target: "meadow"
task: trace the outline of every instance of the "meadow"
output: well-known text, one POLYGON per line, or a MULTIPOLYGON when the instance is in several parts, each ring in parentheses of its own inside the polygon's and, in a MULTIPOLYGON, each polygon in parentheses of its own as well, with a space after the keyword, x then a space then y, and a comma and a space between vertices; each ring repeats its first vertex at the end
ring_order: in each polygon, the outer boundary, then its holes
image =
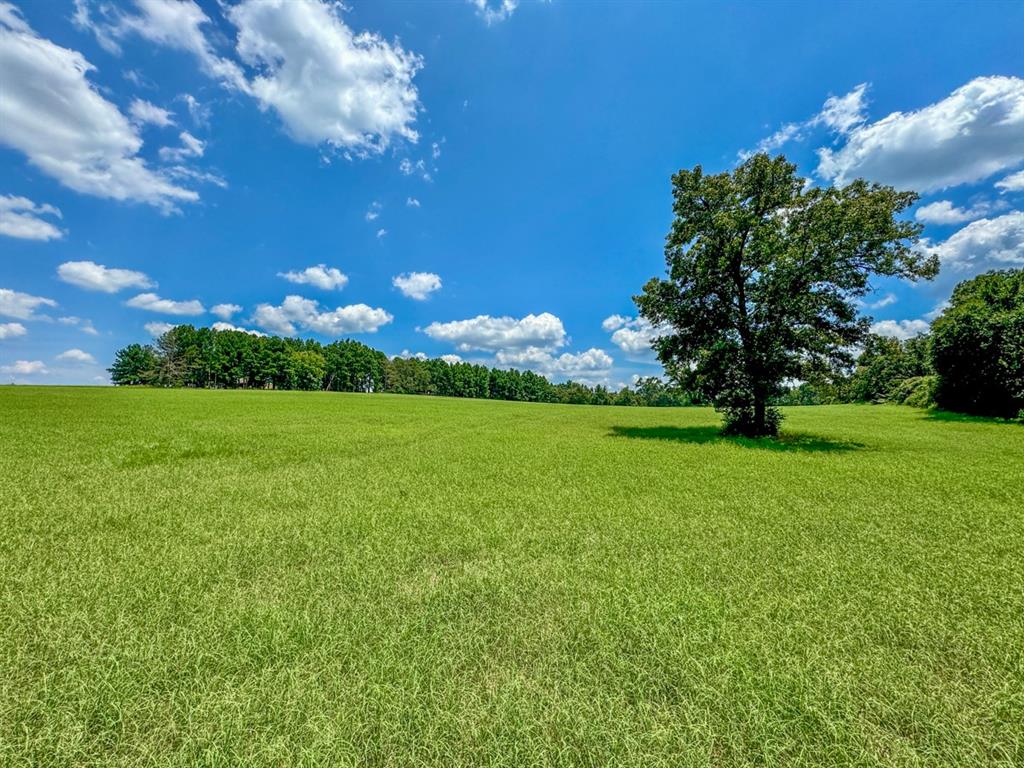
POLYGON ((0 405, 0 766, 467 766, 1024 765, 1024 427, 892 405, 787 408, 781 441, 722 439, 711 409, 592 407, 402 396, 296 392, 2 387, 0 405))

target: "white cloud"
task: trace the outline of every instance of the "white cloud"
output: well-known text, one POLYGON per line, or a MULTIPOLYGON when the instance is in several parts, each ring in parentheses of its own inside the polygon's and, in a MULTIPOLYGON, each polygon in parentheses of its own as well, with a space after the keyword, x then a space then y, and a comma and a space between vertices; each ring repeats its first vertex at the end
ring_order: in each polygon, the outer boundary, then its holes
POLYGON ((121 12, 104 4, 98 6, 103 20, 94 20, 91 16, 90 0, 76 0, 75 24, 80 28, 92 30, 101 44, 112 53, 120 53, 119 41, 134 34, 152 43, 194 55, 205 73, 231 87, 246 91, 246 83, 240 67, 236 63, 217 54, 201 29, 212 22, 193 0, 135 0, 136 14, 121 12))
POLYGON ((342 289, 348 283, 348 277, 336 268, 328 267, 323 263, 300 271, 290 271, 277 274, 291 283, 312 285, 324 290, 342 289))
POLYGON ((27 198, 10 195, 0 195, 0 234, 20 239, 39 240, 45 241, 63 238, 64 232, 50 222, 39 217, 43 215, 50 215, 61 219, 61 211, 49 204, 37 205, 27 198))
POLYGON ((12 317, 19 320, 35 320, 43 317, 35 314, 35 310, 41 307, 57 307, 57 302, 51 299, 37 296, 7 289, 0 288, 0 316, 12 317))
POLYGON ((142 293, 126 301, 126 306, 164 314, 177 315, 202 315, 206 310, 198 300, 176 301, 162 298, 154 293, 142 293))
POLYGON ((184 93, 175 98, 184 102, 189 113, 191 120, 195 125, 204 127, 208 125, 210 117, 210 108, 198 101, 195 97, 188 93, 184 93))
POLYGON ((392 315, 380 308, 372 308, 364 304, 358 304, 340 307, 330 311, 322 311, 316 301, 289 294, 280 305, 260 304, 255 310, 252 320, 258 326, 274 333, 291 336, 301 329, 329 336, 338 336, 350 333, 372 333, 393 320, 392 315))
POLYGON ((211 313, 223 320, 228 320, 235 314, 241 311, 242 307, 240 305, 229 303, 221 303, 213 306, 210 310, 211 313))
POLYGON ((7 374, 22 375, 32 375, 36 374, 43 375, 47 374, 48 370, 43 362, 38 360, 32 361, 22 360, 18 360, 12 365, 8 365, 0 367, 0 372, 7 374))
POLYGON ((58 318, 58 322, 62 324, 78 327, 81 332, 95 336, 100 334, 93 325, 91 320, 80 318, 76 316, 64 316, 58 318))
POLYGON ((431 155, 434 160, 439 159, 441 155, 441 148, 439 142, 433 142, 431 146, 431 155))
POLYGON ((440 356, 440 359, 451 365, 462 362, 461 356, 454 354, 445 354, 440 356))
POLYGON ((992 206, 982 203, 968 209, 955 207, 950 201, 942 200, 919 207, 915 212, 915 219, 920 222, 928 224, 944 225, 961 223, 983 217, 992 210, 992 206))
POLYGON ((845 144, 838 149, 820 148, 818 174, 841 185, 859 177, 925 193, 982 180, 994 174, 1014 167, 1024 160, 1024 80, 1014 77, 993 76, 976 78, 940 101, 913 112, 896 112, 876 122, 860 125, 851 131, 845 144))
POLYGON ((418 208, 421 206, 420 201, 417 199, 412 197, 408 197, 405 204, 409 207, 413 207, 418 208))
POLYGON ((614 360, 603 350, 592 348, 580 353, 566 353, 556 356, 546 350, 533 347, 520 350, 500 351, 496 354, 495 360, 498 366, 528 369, 556 378, 569 378, 587 381, 606 381, 614 360))
POLYGON ((27 331, 23 324, 11 322, 9 323, 0 323, 0 340, 9 339, 25 335, 27 331))
POLYGON ((477 15, 484 20, 488 26, 505 20, 511 16, 518 6, 519 0, 466 0, 475 7, 477 15))
POLYGON ((402 174, 408 176, 412 175, 416 173, 420 174, 423 179, 429 182, 433 179, 430 174, 426 169, 426 164, 422 159, 415 162, 408 158, 403 158, 399 164, 399 169, 402 174))
POLYGON ((412 80, 423 63, 419 56, 404 50, 397 41, 390 43, 372 32, 354 33, 341 18, 342 6, 314 0, 245 0, 225 10, 228 18, 238 28, 237 51, 244 63, 260 71, 248 84, 248 89, 264 109, 273 108, 280 116, 288 133, 299 142, 314 145, 323 143, 360 154, 381 153, 395 137, 415 142, 419 137, 413 127, 418 111, 418 94, 412 80))
POLYGON ((421 352, 412 353, 407 349, 403 349, 401 353, 397 356, 403 359, 415 359, 419 360, 424 361, 428 359, 428 354, 421 352))
POLYGON ((522 350, 534 347, 541 349, 554 349, 566 344, 566 333, 561 320, 552 314, 546 312, 538 315, 530 314, 520 319, 506 316, 500 317, 482 315, 469 319, 443 323, 433 322, 422 331, 434 339, 455 344, 459 351, 483 350, 492 352, 522 350))
POLYGON ((929 323, 924 320, 917 319, 900 321, 886 320, 874 323, 870 327, 870 332, 879 335, 893 337, 901 340, 905 340, 929 331, 929 323))
POLYGON ((151 322, 144 324, 145 330, 155 338, 161 336, 175 327, 173 324, 165 322, 151 322))
POLYGON ((381 228, 377 230, 376 235, 376 239, 380 239, 384 238, 387 234, 387 229, 383 228, 381 228))
POLYGON ((365 215, 365 219, 367 222, 371 222, 375 220, 379 217, 382 206, 380 202, 374 201, 370 206, 365 215))
POLYGON ((1024 212, 1013 211, 994 218, 984 218, 969 224, 953 234, 946 240, 934 246, 926 243, 925 247, 931 249, 939 258, 943 268, 962 273, 966 272, 977 273, 994 268, 1008 268, 1024 265, 1024 212))
POLYGON ((1001 180, 995 183, 995 187, 1000 189, 1004 193, 1009 192, 1024 191, 1024 169, 1008 176, 1001 180))
POLYGON ((425 272, 411 272, 393 276, 392 283, 404 296, 417 300, 426 300, 432 292, 439 290, 442 286, 441 278, 437 274, 425 272))
POLYGON ((129 112, 136 122, 140 124, 151 124, 160 127, 167 127, 175 124, 172 118, 173 113, 167 110, 157 106, 143 99, 135 98, 130 105, 129 112))
POLYGON ((649 321, 642 317, 627 317, 619 315, 613 315, 602 321, 602 328, 606 331, 614 331, 611 335, 611 341, 630 357, 634 359, 639 358, 643 359, 653 356, 651 345, 653 339, 671 332, 668 328, 659 329, 654 327, 649 321))
POLYGON ((869 308, 873 310, 883 308, 894 304, 898 301, 897 296, 890 291, 878 299, 865 305, 869 308))
POLYGON ((92 355, 80 349, 74 348, 57 355, 56 359, 60 361, 84 364, 95 364, 96 360, 92 355))
POLYGON ((260 337, 266 336, 266 334, 256 330, 237 326, 228 322, 218 321, 211 326, 213 330, 222 331, 237 331, 260 337))
POLYGON ((33 166, 77 192, 116 200, 145 202, 167 211, 175 209, 176 203, 198 200, 197 193, 176 185, 159 173, 150 169, 138 155, 143 143, 134 125, 88 81, 87 74, 94 68, 79 52, 62 47, 36 35, 9 4, 2 3, 0 17, 0 69, 4 74, 3 97, 0 101, 0 142, 24 154, 33 166))
MULTIPOLYGON (((787 123, 770 136, 760 141, 754 151, 771 153, 792 141, 803 141, 811 129, 822 126, 839 135, 845 135, 865 121, 867 83, 861 83, 844 96, 829 95, 818 113, 803 122, 787 123)), ((739 152, 741 158, 749 157, 752 153, 748 151, 739 152)))
POLYGON ((160 148, 159 153, 161 160, 168 162, 173 162, 177 163, 189 158, 197 158, 203 156, 205 149, 205 143, 191 134, 187 131, 183 131, 178 135, 183 146, 174 148, 170 147, 164 147, 160 148))
POLYGON ((143 289, 156 287, 156 283, 143 272, 128 269, 112 268, 90 261, 71 261, 60 264, 57 273, 60 280, 84 289, 109 293, 114 293, 127 288, 138 288, 143 289))

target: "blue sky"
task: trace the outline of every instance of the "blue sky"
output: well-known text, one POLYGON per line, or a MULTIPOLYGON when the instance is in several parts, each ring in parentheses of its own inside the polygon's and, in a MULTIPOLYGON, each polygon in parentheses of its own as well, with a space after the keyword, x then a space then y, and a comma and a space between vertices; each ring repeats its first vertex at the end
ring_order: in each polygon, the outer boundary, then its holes
POLYGON ((0 2, 0 379, 36 383, 102 383, 115 348, 147 340, 165 323, 190 322, 320 338, 352 337, 392 354, 445 355, 616 385, 661 371, 645 347, 651 330, 637 318, 630 297, 663 268, 662 243, 670 221, 670 175, 683 166, 725 171, 758 147, 785 153, 818 185, 864 177, 922 192, 916 215, 944 267, 934 284, 916 286, 883 281, 864 306, 883 334, 908 335, 920 330, 957 281, 991 268, 1024 266, 1024 5, 1017 3, 941 4, 767 4, 384 2, 351 2, 344 8, 314 0, 161 0, 0 2))

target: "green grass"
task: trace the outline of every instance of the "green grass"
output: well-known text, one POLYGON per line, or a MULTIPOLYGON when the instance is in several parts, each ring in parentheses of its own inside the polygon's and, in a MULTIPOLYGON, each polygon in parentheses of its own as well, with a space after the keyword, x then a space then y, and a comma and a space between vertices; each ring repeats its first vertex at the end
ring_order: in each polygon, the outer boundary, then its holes
POLYGON ((940 419, 907 407, 845 406, 788 409, 781 443, 720 439, 715 414, 705 409, 600 408, 364 395, 18 387, 0 390, 0 766, 572 765, 689 766, 794 765, 1024 765, 1024 428, 1010 424, 940 419))

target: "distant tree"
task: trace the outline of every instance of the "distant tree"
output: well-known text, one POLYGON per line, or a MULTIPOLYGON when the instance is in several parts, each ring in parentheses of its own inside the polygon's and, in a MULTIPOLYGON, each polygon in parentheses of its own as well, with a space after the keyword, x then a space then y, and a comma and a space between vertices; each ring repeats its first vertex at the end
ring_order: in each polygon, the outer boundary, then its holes
POLYGON ((906 341, 872 334, 866 338, 856 364, 855 370, 850 380, 848 392, 850 400, 862 402, 880 402, 889 400, 904 380, 914 377, 926 376, 932 372, 928 355, 928 337, 923 335, 906 341))
POLYGON ((1015 417, 1024 409, 1024 270, 990 272, 956 285, 950 300, 950 306, 932 323, 932 359, 938 379, 935 397, 939 407, 980 415, 1015 417))
POLYGON ((116 385, 139 385, 153 383, 156 378, 160 361, 152 347, 147 345, 132 344, 119 350, 115 354, 115 359, 108 371, 111 376, 112 383, 116 385))
POLYGON ((289 363, 288 378, 288 385, 290 389, 307 390, 320 390, 323 386, 325 374, 325 358, 320 352, 311 350, 296 350, 291 352, 289 363))
POLYGON ((725 416, 725 432, 752 436, 775 435, 782 417, 770 404, 788 378, 806 380, 813 374, 851 361, 850 348, 867 336, 868 319, 858 318, 856 299, 868 293, 872 274, 914 279, 934 277, 938 260, 913 248, 921 226, 897 217, 917 200, 916 194, 858 180, 845 187, 809 188, 786 158, 756 154, 730 173, 707 176, 700 166, 677 173, 672 179, 674 220, 665 248, 667 279, 652 278, 635 299, 642 316, 663 332, 652 344, 668 373, 686 389, 707 397, 725 416))

